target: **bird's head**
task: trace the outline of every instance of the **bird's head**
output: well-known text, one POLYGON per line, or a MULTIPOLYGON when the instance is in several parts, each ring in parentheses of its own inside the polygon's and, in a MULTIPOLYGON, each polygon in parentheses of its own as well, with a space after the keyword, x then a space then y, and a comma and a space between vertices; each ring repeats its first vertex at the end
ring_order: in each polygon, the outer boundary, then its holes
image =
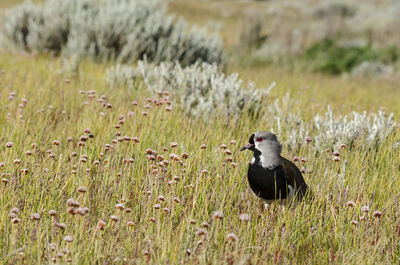
POLYGON ((263 154, 265 154, 269 153, 273 155, 279 156, 281 152, 281 145, 278 140, 275 134, 265 131, 260 131, 254 133, 250 136, 249 143, 244 146, 240 149, 241 151, 246 150, 250 150, 254 152, 258 151, 259 152, 263 154))

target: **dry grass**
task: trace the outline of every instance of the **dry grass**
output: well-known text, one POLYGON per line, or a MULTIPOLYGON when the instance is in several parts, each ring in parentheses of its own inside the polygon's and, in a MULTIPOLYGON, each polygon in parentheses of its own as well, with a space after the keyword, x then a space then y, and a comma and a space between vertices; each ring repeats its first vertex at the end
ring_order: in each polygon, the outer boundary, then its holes
POLYGON ((359 263, 370 264, 399 262, 399 208, 398 197, 400 184, 397 177, 399 160, 398 149, 394 147, 399 140, 399 131, 377 150, 368 150, 359 145, 351 150, 340 150, 341 162, 332 162, 332 154, 318 154, 304 146, 296 153, 283 152, 288 157, 298 156, 306 158, 308 162, 298 164, 313 171, 305 176, 318 199, 312 204, 300 203, 296 208, 283 210, 279 205, 273 205, 267 210, 260 208, 260 202, 249 190, 245 175, 249 154, 237 152, 239 145, 245 143, 249 134, 255 130, 269 128, 272 124, 261 124, 244 118, 236 125, 214 120, 209 124, 188 119, 177 106, 172 105, 172 111, 167 113, 165 104, 157 106, 147 101, 147 96, 158 97, 121 89, 107 90, 104 79, 104 66, 86 62, 82 65, 80 77, 67 79, 56 72, 61 66, 59 59, 1 54, 0 68, 6 70, 1 75, 1 144, 2 156, 1 179, 0 249, 1 263, 10 264, 17 262, 43 264, 56 259, 59 263, 69 261, 75 264, 111 263, 190 264, 279 263, 359 263), (145 153, 148 148, 157 151, 169 164, 161 167, 145 153), (81 216, 82 210, 66 205, 68 198, 78 201, 81 208, 88 207, 89 212, 81 216), (85 127, 95 136, 79 147, 79 138, 85 134, 85 127), (220 144, 227 144, 236 166, 228 162, 220 144), (223 212, 223 220, 213 220, 212 216, 215 211, 223 212), (125 136, 140 138, 140 143, 120 139, 125 136), (250 215, 250 221, 240 221, 239 216, 244 213, 250 215), (132 210, 128 213, 116 208, 118 203, 132 210), (105 221, 104 231, 97 228, 99 220, 105 221), (370 213, 360 212, 363 205, 370 206, 370 213), (40 221, 31 220, 34 213, 40 213, 40 221), (53 209, 57 211, 57 217, 51 217, 48 212, 53 209), (354 208, 344 205, 350 200, 355 202, 354 208), (178 162, 171 158, 171 152, 179 156, 178 162), (375 210, 382 212, 382 217, 374 217, 375 210), (87 189, 86 193, 78 192, 80 185, 87 189), (11 214, 13 207, 20 210, 15 216, 11 214), (11 148, 4 147, 8 141, 14 143, 11 148), (178 147, 170 147, 171 142, 178 142, 178 147), (108 110, 103 103, 113 104, 108 110), (201 144, 207 144, 207 149, 200 149, 201 144), (104 103, 97 101, 103 94, 104 103), (132 105, 131 101, 138 101, 138 106, 132 105), (184 159, 183 151, 189 155, 184 159), (233 138, 237 144, 230 143, 233 138))
MULTIPOLYGON (((332 153, 317 153, 305 144, 297 151, 290 152, 284 147, 283 155, 291 160, 295 155, 308 161, 295 163, 312 171, 304 176, 317 198, 313 203, 301 202, 295 208, 284 209, 279 205, 271 205, 266 211, 249 188, 245 176, 250 153, 238 153, 239 146, 246 142, 251 132, 275 126, 244 116, 235 124, 216 119, 207 123, 189 118, 174 103, 167 112, 167 100, 157 107, 159 96, 121 88, 109 89, 104 80, 106 66, 83 61, 78 77, 60 75, 61 60, 50 57, 0 53, 0 144, 0 179, 0 264, 46 264, 50 263, 93 264, 386 264, 396 264, 400 262, 399 165, 400 128, 378 149, 366 149, 360 140, 352 149, 340 149, 340 162, 334 162, 332 153), (226 144, 233 154, 226 155, 220 144, 226 144), (146 149, 157 151, 155 162, 146 149), (249 214, 249 222, 239 218, 242 214, 249 214), (225 161, 229 155, 235 164, 225 161), (58 213, 52 217, 49 210, 54 210, 58 213)), ((305 117, 311 119, 316 111, 325 110, 327 103, 344 113, 354 109, 376 110, 381 106, 399 115, 400 110, 396 101, 399 91, 391 80, 342 79, 270 67, 245 69, 230 65, 229 71, 240 71, 242 77, 254 79, 261 86, 277 80, 277 87, 272 91, 277 99, 288 91, 299 100, 293 111, 303 111, 305 117)))

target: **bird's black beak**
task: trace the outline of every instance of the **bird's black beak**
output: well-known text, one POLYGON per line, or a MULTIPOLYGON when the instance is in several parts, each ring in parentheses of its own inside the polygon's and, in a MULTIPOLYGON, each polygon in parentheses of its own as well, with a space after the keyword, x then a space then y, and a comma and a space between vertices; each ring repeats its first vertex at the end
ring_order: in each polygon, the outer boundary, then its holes
POLYGON ((243 151, 248 149, 254 146, 254 144, 248 143, 239 150, 242 151, 243 151))

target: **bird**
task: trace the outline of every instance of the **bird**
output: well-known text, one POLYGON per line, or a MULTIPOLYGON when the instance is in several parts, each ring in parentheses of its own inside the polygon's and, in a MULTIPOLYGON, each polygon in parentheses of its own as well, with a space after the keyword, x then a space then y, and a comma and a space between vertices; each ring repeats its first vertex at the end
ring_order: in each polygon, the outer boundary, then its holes
POLYGON ((265 131, 254 132, 251 136, 248 143, 240 149, 240 151, 249 150, 254 153, 249 165, 247 176, 250 187, 255 194, 269 203, 276 201, 286 201, 286 199, 294 199, 292 198, 302 199, 310 190, 297 166, 292 162, 281 156, 282 147, 275 134, 265 131))

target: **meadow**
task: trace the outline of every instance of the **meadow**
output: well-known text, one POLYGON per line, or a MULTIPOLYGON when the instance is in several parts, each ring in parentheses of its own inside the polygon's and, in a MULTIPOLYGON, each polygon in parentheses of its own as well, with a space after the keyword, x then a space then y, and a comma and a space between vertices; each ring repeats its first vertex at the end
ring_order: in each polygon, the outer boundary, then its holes
MULTIPOLYGON (((82 59, 77 70, 67 72, 65 59, 50 54, 1 51, 0 56, 0 210, 0 264, 342 264, 397 264, 400 260, 400 221, 399 202, 400 128, 397 123, 400 110, 397 98, 400 94, 396 77, 379 78, 335 76, 273 65, 251 66, 232 62, 226 66, 226 76, 211 75, 221 79, 221 87, 241 83, 235 79, 229 84, 229 73, 237 73, 244 83, 252 79, 258 92, 276 82, 262 102, 258 116, 244 111, 233 117, 218 109, 205 117, 189 112, 180 90, 167 83, 161 87, 153 86, 141 75, 131 88, 123 82, 113 86, 109 84, 111 61, 100 63, 89 58, 82 59), (283 156, 296 161, 315 197, 313 202, 300 202, 294 207, 283 207, 277 203, 265 206, 249 189, 246 176, 250 153, 238 152, 253 131, 273 130, 283 143, 283 156)), ((185 17, 186 4, 176 0, 169 10, 185 17)), ((204 23, 201 13, 193 16, 193 23, 204 23)), ((180 73, 174 82, 184 85, 185 80, 180 73)), ((128 66, 138 70, 137 63, 128 66)), ((4 7, 12 5, 6 1, 4 7)))

